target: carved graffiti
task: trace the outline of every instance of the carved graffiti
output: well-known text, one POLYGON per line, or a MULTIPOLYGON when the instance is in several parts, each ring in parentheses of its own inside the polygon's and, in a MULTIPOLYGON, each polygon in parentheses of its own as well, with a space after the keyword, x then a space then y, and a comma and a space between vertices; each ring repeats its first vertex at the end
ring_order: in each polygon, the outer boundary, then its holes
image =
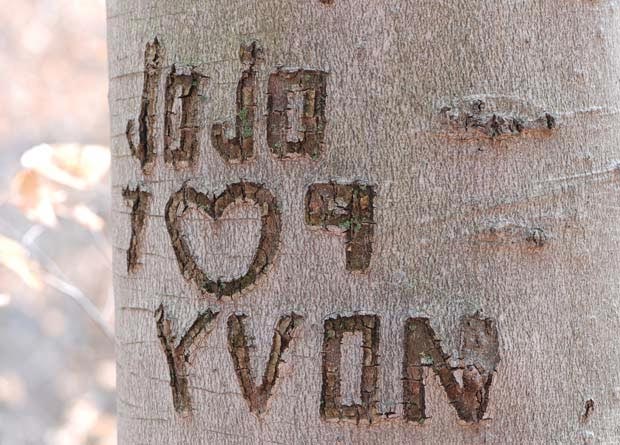
MULTIPOLYGON (((181 177, 143 178, 146 183, 177 184, 165 205, 164 220, 179 269, 184 278, 194 284, 202 296, 229 297, 249 291, 270 269, 280 248, 282 217, 276 195, 262 183, 243 180, 229 184, 217 195, 198 191, 186 182, 177 190, 186 173, 181 177), (218 226, 228 208, 241 203, 251 204, 260 210, 260 236, 246 272, 235 278, 225 279, 210 277, 198 264, 182 228, 192 211, 218 226)), ((499 361, 499 337, 495 321, 476 314, 461 319, 461 341, 457 358, 444 352, 428 318, 414 317, 405 321, 402 366, 402 419, 423 424, 426 417, 425 383, 432 369, 461 421, 476 423, 482 421, 488 408, 490 390, 499 361)), ((146 45, 144 57, 144 81, 138 118, 127 122, 126 137, 130 152, 139 161, 141 175, 150 175, 157 156, 157 135, 163 148, 164 168, 180 169, 199 165, 203 125, 208 119, 203 114, 207 77, 191 67, 172 65, 165 78, 163 108, 158 109, 158 98, 162 81, 163 49, 159 41, 155 39, 146 45)), ((323 320, 323 349, 314 351, 322 378, 319 413, 323 420, 333 422, 374 423, 391 418, 379 413, 379 371, 380 316, 357 313, 353 315, 339 315, 323 320), (357 374, 345 371, 347 354, 352 351, 359 352, 359 359, 350 359, 357 374), (353 337, 358 343, 348 344, 353 337)), ((269 76, 267 88, 266 140, 277 165, 292 159, 318 159, 324 151, 328 73, 319 69, 280 68, 269 76)), ((371 268, 374 238, 376 187, 359 182, 343 183, 325 181, 309 184, 304 196, 295 197, 306 224, 311 228, 326 229, 344 236, 346 271, 365 273, 371 268)), ((252 345, 247 330, 246 315, 229 312, 226 326, 228 349, 239 385, 250 412, 258 416, 266 414, 280 375, 284 375, 283 358, 301 324, 302 316, 292 312, 279 318, 274 329, 270 351, 260 384, 253 368, 252 345)), ((234 122, 217 122, 211 127, 210 140, 214 148, 227 163, 242 163, 255 157, 257 121, 264 112, 259 110, 261 89, 258 83, 258 67, 263 58, 262 50, 256 42, 241 46, 239 55, 243 68, 237 84, 234 122)), ((191 360, 199 337, 208 336, 219 313, 210 310, 200 313, 178 341, 162 304, 155 312, 157 335, 167 361, 174 409, 182 416, 191 414, 192 406, 188 382, 191 360)), ((522 118, 485 113, 478 103, 478 119, 472 127, 469 114, 458 113, 449 107, 442 110, 449 128, 469 136, 471 127, 483 137, 493 138, 542 129, 546 132, 555 128, 554 118, 548 115, 525 122, 522 118)), ((147 218, 152 212, 153 196, 141 187, 126 187, 121 194, 131 205, 131 237, 127 253, 127 271, 134 274, 141 264, 147 218)), ((542 229, 534 228, 527 233, 527 241, 536 247, 544 246, 548 236, 542 229)), ((586 421, 593 411, 594 402, 588 401, 584 416, 586 421)), ((226 169, 254 170, 246 167, 226 165, 226 169)))
POLYGON ((272 263, 278 248, 281 226, 280 215, 276 199, 272 193, 262 185, 249 182, 241 182, 229 185, 219 196, 209 196, 190 187, 185 186, 171 196, 166 206, 165 213, 166 224, 180 269, 186 279, 192 280, 204 294, 214 294, 218 297, 235 295, 254 283, 260 276, 266 273, 268 266, 272 263), (227 281, 214 280, 209 278, 197 265, 186 241, 181 233, 180 222, 181 218, 185 212, 192 208, 197 209, 214 220, 220 218, 229 205, 236 202, 248 202, 257 205, 261 212, 261 226, 259 242, 247 272, 241 277, 227 281))
POLYGON ((268 92, 267 140, 273 154, 280 158, 292 158, 303 156, 317 159, 323 151, 323 145, 326 122, 325 114, 327 73, 322 71, 314 70, 286 70, 281 68, 269 77, 268 92))
POLYGON ((403 365, 403 388, 405 411, 405 419, 421 423, 426 419, 425 406, 424 367, 431 368, 439 378, 451 404, 456 410, 459 418, 467 422, 479 422, 483 417, 488 404, 489 392, 496 367, 499 361, 499 349, 497 328, 493 320, 475 315, 463 317, 461 329, 461 364, 456 367, 451 366, 448 360, 449 356, 443 352, 440 343, 431 326, 428 318, 410 318, 405 324, 405 355, 403 365), (457 378, 457 372, 461 373, 462 385, 457 378))
POLYGON ((254 157, 254 135, 256 108, 257 75, 255 67, 262 56, 262 50, 256 41, 246 45, 242 45, 240 49, 240 60, 246 67, 238 83, 236 94, 236 114, 234 126, 235 134, 229 138, 227 134, 231 126, 229 123, 216 123, 212 126, 211 137, 212 143, 217 152, 228 162, 243 162, 254 157))
POLYGON ((167 78, 165 100, 164 139, 164 160, 176 167, 186 167, 196 162, 199 154, 201 122, 201 106, 202 91, 206 83, 206 76, 190 68, 173 65, 170 73, 167 78))
POLYGON ((126 129, 126 135, 130 151, 139 161, 142 169, 145 174, 150 173, 155 159, 156 151, 155 134, 158 90, 161 74, 163 59, 163 50, 161 45, 156 37, 152 42, 147 43, 144 55, 144 78, 140 109, 138 120, 138 143, 134 145, 133 138, 133 134, 135 130, 135 123, 133 119, 128 121, 126 129))
POLYGON ((374 231, 373 205, 374 193, 373 187, 361 184, 339 184, 331 182, 327 183, 312 184, 308 189, 305 200, 305 218, 307 224, 324 228, 330 227, 336 227, 344 231, 346 238, 346 270, 363 272, 369 267, 372 254, 372 246, 374 231))
POLYGON ((348 317, 338 317, 325 320, 324 328, 323 357, 322 371, 323 379, 321 394, 321 416, 325 419, 349 419, 358 423, 363 420, 370 423, 375 414, 378 371, 379 319, 376 315, 355 315, 348 317), (344 405, 341 401, 341 347, 343 336, 346 332, 351 333, 362 332, 362 345, 363 353, 361 379, 359 389, 361 404, 344 405))
POLYGON ((128 200, 132 208, 131 213, 131 233, 130 244, 127 253, 127 272, 136 272, 140 264, 139 261, 140 251, 144 242, 144 236, 146 221, 150 206, 151 194, 143 190, 138 187, 132 190, 128 187, 123 190, 123 197, 128 200))
POLYGON ((188 367, 192 353, 196 346, 197 340, 201 335, 208 335, 212 329, 212 325, 218 314, 210 310, 205 311, 198 316, 177 344, 175 345, 176 335, 173 334, 170 320, 166 318, 164 306, 160 305, 155 313, 157 333, 169 367, 170 383, 172 391, 174 408, 180 414, 187 415, 191 413, 191 399, 188 387, 188 367))
POLYGON ((293 337, 294 332, 301 322, 302 316, 293 313, 280 318, 275 329, 270 353, 261 384, 257 387, 252 371, 250 361, 250 353, 247 335, 245 331, 244 321, 245 315, 232 314, 228 320, 228 346, 235 367, 235 371, 241 387, 243 395, 247 402, 251 411, 257 414, 261 414, 265 412, 267 404, 277 380, 279 368, 282 361, 282 356, 288 347, 293 337))

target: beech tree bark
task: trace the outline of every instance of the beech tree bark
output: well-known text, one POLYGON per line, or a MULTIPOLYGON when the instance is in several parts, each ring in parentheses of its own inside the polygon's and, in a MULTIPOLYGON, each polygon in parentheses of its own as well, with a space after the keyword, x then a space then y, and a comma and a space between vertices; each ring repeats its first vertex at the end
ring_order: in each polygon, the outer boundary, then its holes
POLYGON ((452 0, 305 0, 230 0, 108 0, 118 374, 119 444, 545 444, 620 443, 620 284, 620 117, 620 4, 611 0, 452 0))

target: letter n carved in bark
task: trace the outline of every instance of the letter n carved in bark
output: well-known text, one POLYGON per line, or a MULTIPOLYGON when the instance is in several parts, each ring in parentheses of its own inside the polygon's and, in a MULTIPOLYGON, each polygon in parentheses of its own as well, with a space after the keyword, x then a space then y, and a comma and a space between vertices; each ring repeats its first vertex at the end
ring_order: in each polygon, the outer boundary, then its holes
POLYGON ((425 402, 424 367, 432 368, 444 389, 450 402, 455 408, 460 419, 473 424, 482 420, 488 405, 490 388, 495 370, 499 361, 499 346, 497 329, 494 320, 475 315, 463 317, 461 329, 460 366, 452 367, 449 362, 449 355, 444 353, 428 318, 410 318, 405 324, 405 355, 403 367, 403 388, 405 416, 407 420, 421 423, 426 419, 425 402), (456 378, 457 372, 462 372, 462 385, 456 378))

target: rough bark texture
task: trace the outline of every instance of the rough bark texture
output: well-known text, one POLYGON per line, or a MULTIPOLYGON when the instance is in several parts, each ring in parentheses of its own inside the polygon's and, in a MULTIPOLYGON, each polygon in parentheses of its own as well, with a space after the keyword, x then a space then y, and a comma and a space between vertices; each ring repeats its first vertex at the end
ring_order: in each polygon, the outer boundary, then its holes
POLYGON ((620 444, 620 260, 620 3, 615 0, 402 0, 230 0, 108 0, 112 118, 114 230, 120 444, 620 444), (124 190, 149 198, 145 206, 124 190), (191 338, 191 353, 185 353, 183 338, 191 338))

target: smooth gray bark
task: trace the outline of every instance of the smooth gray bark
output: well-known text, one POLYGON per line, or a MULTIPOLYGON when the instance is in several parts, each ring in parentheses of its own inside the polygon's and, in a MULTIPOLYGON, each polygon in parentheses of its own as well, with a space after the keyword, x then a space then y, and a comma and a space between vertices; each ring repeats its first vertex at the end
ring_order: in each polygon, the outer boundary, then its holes
POLYGON ((620 4, 614 0, 497 0, 348 0, 318 1, 108 0, 113 167, 113 204, 120 444, 563 444, 620 443, 620 224, 620 4), (269 131, 268 92, 283 86, 299 68, 305 70, 285 97, 289 122, 279 143, 269 131), (415 391, 418 373, 424 376, 426 413, 415 422, 417 406, 402 404, 415 391), (339 367, 340 403, 364 407, 351 410, 329 405, 331 366, 339 367), (314 125, 325 134, 321 153, 305 151, 306 127, 314 125), (311 96, 319 98, 325 72, 325 122, 306 110, 311 96), (469 397, 447 394, 470 378, 483 388, 469 397), (300 149, 297 157, 282 156, 282 142, 300 149), (363 245, 350 240, 361 232, 360 240, 372 240, 372 256, 363 245), (253 157, 233 154, 248 144, 253 141, 253 157), (246 287, 240 278, 255 270, 257 279, 246 287), (433 330, 446 359, 428 338, 433 330), (321 202, 332 203, 327 225, 321 202), (238 84, 247 93, 235 108, 238 84), (268 191, 259 196, 249 183, 268 191), (316 198, 315 216, 307 212, 316 198))

